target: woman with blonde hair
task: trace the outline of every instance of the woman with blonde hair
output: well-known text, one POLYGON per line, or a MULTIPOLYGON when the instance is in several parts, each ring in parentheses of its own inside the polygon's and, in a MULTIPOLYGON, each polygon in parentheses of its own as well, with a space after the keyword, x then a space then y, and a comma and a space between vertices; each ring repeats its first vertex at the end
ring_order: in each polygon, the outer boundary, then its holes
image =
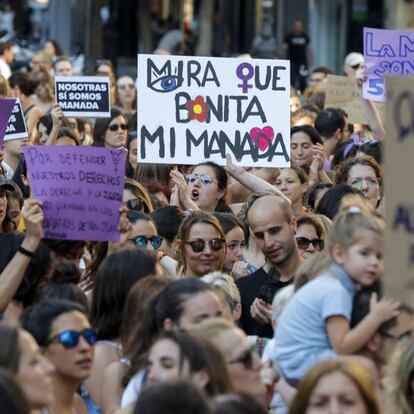
POLYGON ((385 412, 388 414, 412 414, 414 411, 414 344, 412 340, 400 344, 393 354, 386 369, 386 374, 384 379, 385 391, 385 402, 386 408, 385 412))
POLYGON ((336 407, 341 414, 380 414, 380 407, 373 383, 368 373, 357 363, 353 361, 335 360, 329 360, 321 362, 310 370, 299 384, 298 391, 290 406, 289 414, 316 414, 326 412, 332 412, 332 407, 336 407))

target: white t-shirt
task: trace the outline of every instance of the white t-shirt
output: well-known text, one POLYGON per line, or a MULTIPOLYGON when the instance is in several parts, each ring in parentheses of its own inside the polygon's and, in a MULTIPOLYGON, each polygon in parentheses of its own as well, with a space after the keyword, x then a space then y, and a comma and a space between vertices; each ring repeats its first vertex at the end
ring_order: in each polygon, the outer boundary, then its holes
POLYGON ((11 75, 11 71, 10 67, 4 60, 0 58, 0 74, 6 79, 8 79, 11 75))
POLYGON ((136 402, 142 389, 146 371, 142 369, 135 374, 128 383, 122 395, 121 400, 121 408, 125 408, 136 402))

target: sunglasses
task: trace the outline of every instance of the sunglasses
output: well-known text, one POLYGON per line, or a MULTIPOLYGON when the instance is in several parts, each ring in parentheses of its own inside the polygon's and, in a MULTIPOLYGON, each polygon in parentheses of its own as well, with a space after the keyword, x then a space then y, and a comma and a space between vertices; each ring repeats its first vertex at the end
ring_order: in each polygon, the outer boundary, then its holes
POLYGON ((69 349, 75 348, 78 344, 81 336, 85 339, 88 344, 92 346, 96 343, 98 339, 95 331, 89 328, 79 332, 77 331, 64 331, 48 339, 45 345, 46 347, 57 340, 64 348, 69 349))
POLYGON ((204 251, 206 244, 208 244, 211 250, 214 251, 219 251, 223 249, 225 242, 225 240, 217 238, 215 238, 208 241, 206 241, 202 239, 197 239, 193 241, 187 242, 184 243, 189 244, 194 253, 200 253, 204 251))
POLYGON ((124 85, 119 85, 118 88, 120 90, 124 90, 122 91, 128 90, 132 90, 136 87, 135 86, 134 84, 126 84, 124 85))
POLYGON ((228 364, 231 364, 240 363, 247 369, 252 369, 253 365, 253 357, 254 359, 253 353, 253 349, 249 349, 244 352, 237 358, 228 362, 228 364))
POLYGON ((149 237, 142 235, 140 235, 130 240, 134 242, 137 248, 146 248, 146 247, 149 241, 155 250, 159 249, 162 243, 163 239, 163 238, 159 236, 155 236, 149 237))
POLYGON ((213 183, 214 181, 211 177, 207 175, 189 174, 186 176, 186 180, 187 184, 192 184, 196 182, 197 180, 198 179, 202 185, 208 185, 213 183))
POLYGON ((130 210, 137 211, 142 211, 143 209, 143 202, 139 199, 133 199, 129 200, 125 203, 126 207, 130 210))
POLYGON ((312 244, 314 248, 320 251, 323 250, 324 246, 324 240, 320 239, 309 239, 305 237, 296 237, 296 240, 298 248, 306 250, 309 246, 311 244, 312 244))
POLYGON ((123 131, 127 130, 127 125, 125 124, 112 124, 108 126, 108 129, 113 132, 117 131, 120 127, 123 131))

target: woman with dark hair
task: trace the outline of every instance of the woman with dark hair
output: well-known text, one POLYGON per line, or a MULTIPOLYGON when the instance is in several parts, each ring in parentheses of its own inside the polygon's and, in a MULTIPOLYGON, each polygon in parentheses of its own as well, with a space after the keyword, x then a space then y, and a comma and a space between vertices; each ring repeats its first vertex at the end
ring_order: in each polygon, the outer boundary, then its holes
POLYGON ((300 253, 303 259, 305 259, 313 255, 317 254, 324 249, 326 236, 323 230, 322 226, 314 216, 310 215, 304 215, 297 218, 296 232, 295 235, 296 243, 298 247, 300 253))
POLYGON ((101 406, 101 384, 104 371, 109 364, 120 359, 121 354, 120 343, 120 331, 124 306, 129 291, 134 283, 148 275, 156 273, 156 259, 154 255, 143 249, 128 249, 116 252, 108 256, 102 263, 97 272, 91 307, 91 322, 99 340, 96 345, 96 353, 90 378, 86 382, 86 387, 95 403, 101 406))
POLYGON ((335 170, 335 184, 347 184, 361 191, 365 199, 375 208, 377 208, 382 198, 382 184, 383 171, 381 166, 372 157, 365 155, 361 155, 355 158, 348 158, 337 166, 335 170))
POLYGON ((306 210, 304 206, 304 197, 308 188, 308 178, 302 168, 293 165, 289 168, 285 168, 281 169, 280 173, 275 182, 276 188, 282 192, 291 202, 293 214, 296 216, 306 214, 306 210))
POLYGON ((163 239, 160 249, 166 254, 174 259, 177 259, 175 249, 174 243, 180 226, 185 217, 185 213, 177 206, 163 206, 150 213, 150 216, 154 219, 157 229, 158 233, 163 239))
POLYGON ((100 76, 108 76, 110 81, 110 101, 112 106, 117 105, 116 100, 116 78, 115 69, 111 60, 103 59, 98 59, 95 63, 94 71, 95 75, 100 76))
POLYGON ((231 275, 236 279, 245 276, 249 274, 248 265, 244 260, 244 252, 246 245, 246 233, 243 225, 240 220, 231 214, 225 213, 214 213, 213 215, 218 219, 225 235, 226 247, 226 254, 223 266, 223 271, 231 275))
POLYGON ((334 186, 327 191, 322 197, 319 202, 315 211, 316 215, 317 214, 323 215, 331 219, 332 221, 339 211, 342 200, 344 197, 350 195, 364 197, 361 191, 346 184, 340 184, 334 186))
POLYGON ((92 367, 94 352, 94 345, 97 339, 97 335, 91 328, 83 307, 73 302, 50 299, 27 310, 23 315, 21 321, 23 328, 32 334, 45 355, 55 365, 55 370, 52 374, 53 394, 53 399, 49 407, 50 413, 87 413, 86 402, 78 395, 78 390, 82 382, 89 377, 92 367))
POLYGON ((221 317, 223 314, 223 307, 220 299, 212 287, 201 281, 195 278, 186 278, 174 282, 170 284, 151 302, 148 310, 145 314, 142 322, 141 329, 137 331, 133 341, 141 345, 136 347, 131 357, 131 366, 128 378, 130 381, 122 396, 121 406, 124 407, 134 401, 142 386, 145 374, 144 367, 145 355, 151 345, 146 338, 155 338, 160 331, 165 330, 187 330, 196 324, 207 318, 214 317, 221 317))
POLYGON ((307 198, 307 207, 310 211, 314 212, 316 209, 322 196, 333 186, 333 184, 327 183, 320 183, 322 182, 312 185, 308 191, 307 198))
POLYGON ((53 59, 57 59, 56 58, 64 55, 63 51, 61 47, 57 41, 52 39, 48 39, 45 43, 43 49, 43 51, 47 53, 53 57, 53 59))
MULTIPOLYGON (((42 355, 36 342, 30 333, 14 325, 10 325, 2 322, 0 325, 0 336, 2 343, 0 350, 0 368, 6 370, 13 375, 18 384, 21 388, 31 410, 43 409, 51 404, 53 398, 51 377, 54 367, 47 358, 42 355)), ((6 408, 0 403, 1 410, 6 408)))
POLYGON ((137 108, 137 92, 134 81, 130 76, 121 76, 116 82, 116 97, 115 104, 121 108, 125 113, 127 117, 131 116, 137 108))
POLYGON ((36 71, 32 72, 32 77, 34 81, 38 84, 35 91, 36 97, 36 104, 43 112, 45 114, 50 111, 54 102, 54 92, 53 79, 49 73, 48 70, 43 67, 39 67, 36 71))
POLYGON ((18 98, 20 99, 22 108, 26 123, 27 130, 29 137, 29 142, 32 143, 36 139, 37 133, 36 125, 43 114, 42 108, 37 107, 32 97, 35 93, 38 83, 38 82, 34 80, 30 74, 22 72, 14 72, 8 80, 10 88, 10 93, 11 97, 18 98))
POLYGON ((125 176, 131 179, 134 179, 135 171, 137 167, 138 163, 137 156, 137 131, 131 131, 128 133, 126 147, 128 151, 128 156, 126 160, 126 171, 125 176))
POLYGON ((338 411, 344 414, 380 414, 381 410, 373 382, 367 372, 360 365, 353 361, 335 360, 328 360, 320 363, 309 371, 299 384, 298 391, 293 400, 289 410, 289 414, 315 414, 323 412, 329 412, 331 406, 337 407, 338 411))
POLYGON ((18 185, 12 181, 10 181, 10 185, 13 186, 14 190, 6 190, 7 204, 7 217, 9 221, 12 225, 14 231, 21 230, 20 223, 21 225, 21 211, 23 207, 24 200, 23 195, 18 185))
POLYGON ((212 215, 201 211, 197 211, 187 216, 182 223, 178 231, 176 243, 178 254, 178 261, 177 272, 186 277, 190 276, 201 277, 208 273, 215 271, 222 271, 226 252, 225 237, 219 221, 212 215))
POLYGON ((115 107, 111 107, 111 114, 109 118, 98 118, 96 121, 94 131, 94 145, 99 147, 116 148, 125 147, 127 139, 127 121, 122 109, 115 107))

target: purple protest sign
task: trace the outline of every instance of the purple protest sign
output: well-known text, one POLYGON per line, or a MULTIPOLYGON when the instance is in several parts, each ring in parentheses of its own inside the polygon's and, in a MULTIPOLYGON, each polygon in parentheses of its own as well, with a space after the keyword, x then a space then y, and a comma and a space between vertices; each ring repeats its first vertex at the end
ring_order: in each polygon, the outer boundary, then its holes
POLYGON ((0 99, 0 148, 1 150, 8 122, 12 113, 13 108, 16 102, 16 99, 0 99))
POLYGON ((366 69, 365 71, 368 79, 363 86, 363 98, 377 101, 385 101, 385 76, 391 75, 396 76, 410 76, 414 75, 414 31, 402 31, 368 28, 364 28, 364 52, 366 69))
POLYGON ((43 237, 72 240, 113 241, 119 240, 119 232, 117 228, 119 220, 119 208, 121 207, 124 182, 125 152, 121 149, 112 149, 92 147, 40 146, 25 146, 24 152, 34 197, 42 201, 45 218, 43 226, 43 237))

